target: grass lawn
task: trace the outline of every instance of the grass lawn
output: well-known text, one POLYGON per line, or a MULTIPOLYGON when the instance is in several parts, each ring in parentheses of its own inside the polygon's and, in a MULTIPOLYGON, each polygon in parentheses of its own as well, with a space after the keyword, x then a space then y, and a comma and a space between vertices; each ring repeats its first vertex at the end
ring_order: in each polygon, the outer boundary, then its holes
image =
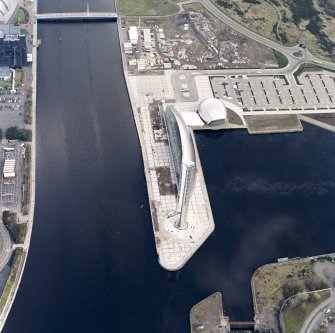
POLYGON ((17 85, 17 86, 22 84, 24 75, 24 73, 22 69, 17 69, 15 72, 15 85, 17 85))
POLYGON ((27 15, 26 17, 26 12, 21 8, 20 8, 17 13, 15 17, 14 18, 12 23, 15 25, 20 25, 18 24, 26 23, 28 19, 27 15))
POLYGON ((28 36, 29 33, 27 29, 25 28, 20 28, 20 34, 27 36, 28 36))
POLYGON ((0 301, 0 310, 2 310, 6 303, 8 299, 8 297, 11 291, 16 278, 17 273, 21 260, 23 256, 23 252, 22 249, 16 249, 11 267, 10 273, 6 283, 5 288, 2 294, 0 301))
POLYGON ((12 80, 8 81, 6 81, 0 80, 0 89, 1 87, 3 91, 4 90, 8 88, 10 89, 12 84, 12 80))
POLYGON ((275 50, 274 49, 274 53, 278 63, 279 67, 279 68, 283 68, 287 66, 289 62, 288 61, 288 60, 285 55, 275 50))
MULTIPOLYGON (((330 297, 330 291, 325 291, 327 292, 314 293, 313 292, 314 296, 311 295, 311 300, 302 300, 294 304, 289 304, 284 311, 283 316, 284 321, 287 333, 298 333, 304 321, 308 316, 317 306, 330 297)), ((295 297, 299 297, 298 295, 295 297)))
POLYGON ((166 0, 117 0, 117 11, 119 15, 140 16, 163 16, 176 13, 179 11, 179 7, 177 5, 166 0))
POLYGON ((31 168, 31 147, 30 145, 26 145, 25 157, 24 162, 24 184, 23 203, 22 212, 25 216, 29 213, 30 199, 30 186, 31 180, 30 176, 31 168))

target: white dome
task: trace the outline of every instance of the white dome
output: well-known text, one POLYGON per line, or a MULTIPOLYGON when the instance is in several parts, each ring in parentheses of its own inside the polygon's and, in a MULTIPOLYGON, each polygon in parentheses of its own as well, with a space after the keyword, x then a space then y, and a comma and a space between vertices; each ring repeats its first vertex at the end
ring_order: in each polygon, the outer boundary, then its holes
POLYGON ((227 112, 226 108, 224 104, 221 100, 214 98, 207 98, 200 103, 198 110, 199 116, 208 124, 215 122, 213 123, 222 123, 226 121, 227 117, 227 112))

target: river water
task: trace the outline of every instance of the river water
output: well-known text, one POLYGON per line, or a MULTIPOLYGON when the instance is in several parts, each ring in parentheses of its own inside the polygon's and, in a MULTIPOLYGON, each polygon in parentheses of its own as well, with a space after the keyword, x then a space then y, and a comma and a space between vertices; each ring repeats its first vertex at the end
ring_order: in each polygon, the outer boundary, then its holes
MULTIPOLYGON (((234 319, 251 319, 253 315, 250 290, 250 277, 258 266, 285 256, 300 256, 333 251, 332 244, 335 190, 333 134, 308 126, 303 134, 268 136, 249 136, 243 131, 210 133, 203 132, 196 135, 216 225, 216 231, 180 273, 169 273, 159 267, 156 256, 141 153, 123 76, 116 23, 111 23, 77 24, 40 24, 38 33, 43 42, 38 53, 37 149, 37 179, 35 221, 29 257, 18 294, 4 329, 6 333, 140 332, 147 333, 189 333, 188 313, 192 305, 216 291, 221 291, 227 313, 234 319)), ((86 10, 86 0, 65 1, 45 0, 40 2, 39 12, 86 10)), ((109 0, 90 1, 90 10, 114 9, 109 0)))

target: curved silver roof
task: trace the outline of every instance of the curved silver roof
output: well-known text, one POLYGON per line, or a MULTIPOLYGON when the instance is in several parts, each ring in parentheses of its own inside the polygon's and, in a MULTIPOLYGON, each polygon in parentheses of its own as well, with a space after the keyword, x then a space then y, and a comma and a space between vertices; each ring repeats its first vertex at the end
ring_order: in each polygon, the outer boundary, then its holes
POLYGON ((175 116, 176 120, 178 124, 179 131, 182 145, 182 162, 184 163, 193 162, 195 163, 196 161, 194 144, 190 130, 186 124, 180 112, 173 107, 171 107, 171 110, 175 116))
POLYGON ((208 124, 213 121, 219 120, 223 120, 227 119, 227 111, 226 107, 222 101, 216 98, 207 98, 201 102, 198 108, 198 112, 201 118, 208 124))
POLYGON ((11 5, 12 5, 10 1, 6 0, 0 0, 1 3, 2 1, 2 3, 5 7, 7 11, 10 9, 11 5))

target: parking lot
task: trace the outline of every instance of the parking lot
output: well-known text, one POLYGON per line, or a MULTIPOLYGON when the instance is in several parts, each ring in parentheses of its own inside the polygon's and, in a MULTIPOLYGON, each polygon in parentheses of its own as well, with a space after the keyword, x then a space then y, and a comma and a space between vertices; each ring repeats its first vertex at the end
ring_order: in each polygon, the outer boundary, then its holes
POLYGON ((19 208, 21 204, 22 192, 23 163, 24 147, 21 147, 21 144, 17 142, 13 142, 11 143, 4 143, 0 144, 0 168, 1 172, 0 179, 0 202, 3 209, 9 208, 19 208), (4 159, 3 148, 14 148, 13 157, 16 159, 15 172, 16 175, 14 179, 5 180, 3 177, 3 171, 4 159))
POLYGON ((13 93, 0 93, 0 122, 3 129, 14 126, 22 126, 24 123, 24 113, 25 93, 21 92, 13 93))
POLYGON ((301 74, 296 82, 293 76, 279 75, 229 75, 210 78, 213 91, 215 96, 224 100, 228 100, 240 106, 245 111, 274 111, 279 110, 283 111, 298 110, 328 110, 328 108, 334 108, 335 94, 335 74, 327 71, 315 71, 301 74))

